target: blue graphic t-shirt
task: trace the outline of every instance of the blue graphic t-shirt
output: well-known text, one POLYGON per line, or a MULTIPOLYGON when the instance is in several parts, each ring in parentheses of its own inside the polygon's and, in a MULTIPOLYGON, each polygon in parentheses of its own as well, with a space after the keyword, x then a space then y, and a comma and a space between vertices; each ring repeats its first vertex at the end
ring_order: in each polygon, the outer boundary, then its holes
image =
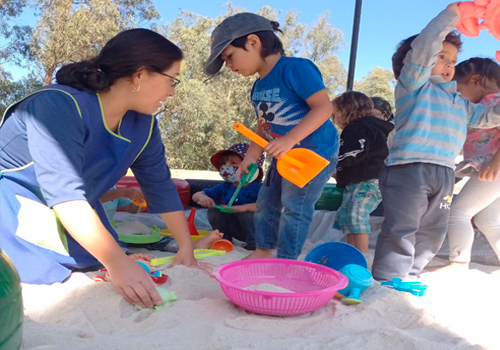
MULTIPOLYGON (((319 69, 308 59, 289 57, 281 57, 280 59, 267 76, 255 82, 251 92, 251 99, 257 115, 258 121, 269 141, 285 135, 303 119, 311 109, 305 100, 320 90, 325 89, 319 69)), ((338 150, 338 133, 330 119, 294 147, 310 149, 328 160, 338 150)))

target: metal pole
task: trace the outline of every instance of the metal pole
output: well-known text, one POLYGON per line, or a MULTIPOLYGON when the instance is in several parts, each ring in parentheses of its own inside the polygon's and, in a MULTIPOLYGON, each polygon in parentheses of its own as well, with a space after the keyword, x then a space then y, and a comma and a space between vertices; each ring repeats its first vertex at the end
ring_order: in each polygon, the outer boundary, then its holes
POLYGON ((356 0, 355 10, 351 44, 350 57, 348 74, 347 85, 347 92, 353 89, 355 70, 357 51, 359 32, 362 3, 362 0, 356 0))

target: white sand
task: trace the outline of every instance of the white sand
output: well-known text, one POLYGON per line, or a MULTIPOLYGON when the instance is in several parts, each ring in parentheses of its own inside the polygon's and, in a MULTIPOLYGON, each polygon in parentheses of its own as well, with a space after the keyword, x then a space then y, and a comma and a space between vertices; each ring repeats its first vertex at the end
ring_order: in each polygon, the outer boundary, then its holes
POLYGON ((272 292, 275 293, 296 293, 293 291, 273 284, 265 283, 261 283, 263 284, 252 285, 245 288, 243 289, 254 291, 272 292))
MULTIPOLYGON (((164 270, 171 278, 163 287, 177 293, 179 299, 162 311, 137 310, 123 300, 110 283, 93 283, 94 273, 75 273, 66 283, 49 286, 23 285, 25 312, 23 349, 52 350, 157 350, 241 350, 245 349, 274 350, 373 349, 424 350, 469 349, 500 349, 498 337, 498 320, 500 313, 500 267, 472 264, 471 271, 457 275, 449 271, 441 271, 423 274, 421 281, 430 285, 424 297, 418 297, 383 287, 378 283, 361 295, 364 302, 355 306, 347 306, 334 299, 325 307, 309 314, 287 318, 270 317, 250 314, 231 303, 224 294, 216 281, 198 270, 188 269, 182 266, 164 270)), ((340 240, 339 235, 331 227, 334 215, 330 212, 317 212, 303 254, 323 240, 340 240)), ((223 256, 206 258, 202 261, 219 264, 240 259, 249 253, 237 246, 236 250, 223 256)), ((197 178, 194 174, 177 172, 173 176, 180 178, 197 178)), ((202 210, 195 221, 198 228, 203 230, 202 210)), ((377 230, 382 219, 372 217, 372 229, 377 230)), ((148 225, 162 225, 151 219, 148 225)), ((154 252, 156 258, 167 253, 154 252)), ((376 235, 369 238, 372 246, 376 235)))
MULTIPOLYGON (((162 311, 136 310, 128 304, 114 291, 111 283, 93 283, 94 273, 75 273, 67 283, 48 286, 23 285, 25 308, 24 339, 22 349, 58 350, 69 349, 146 350, 163 349, 186 350, 190 349, 219 350, 257 349, 261 350, 298 349, 499 349, 498 332, 500 273, 499 267, 489 267, 474 264, 471 271, 458 278, 449 272, 434 272, 423 275, 422 280, 430 285, 427 294, 420 298, 376 285, 362 294, 363 303, 356 306, 346 306, 334 299, 325 307, 312 313, 297 317, 281 318, 250 314, 231 303, 222 292, 217 282, 200 271, 181 266, 165 270, 170 277, 164 288, 177 292, 179 299, 162 311)), ((220 257, 209 257, 203 261, 218 264, 242 258, 247 252, 238 246, 235 251, 220 257)), ((158 257, 164 253, 155 252, 158 257)))

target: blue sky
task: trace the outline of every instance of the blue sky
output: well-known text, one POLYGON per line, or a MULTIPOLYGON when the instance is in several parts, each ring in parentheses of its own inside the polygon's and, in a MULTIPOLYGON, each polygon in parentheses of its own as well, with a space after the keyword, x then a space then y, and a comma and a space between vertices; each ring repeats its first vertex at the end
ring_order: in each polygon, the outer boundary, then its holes
MULTIPOLYGON (((443 0, 364 0, 362 9, 360 33, 356 66, 356 80, 360 79, 377 66, 387 69, 391 69, 391 57, 398 42, 403 39, 418 32, 450 2, 443 0)), ((330 22, 344 33, 344 49, 338 53, 344 65, 348 68, 355 0, 332 0, 328 1, 318 0, 232 0, 233 5, 245 8, 250 12, 254 12, 267 5, 278 10, 283 14, 292 9, 300 13, 299 21, 308 25, 313 25, 319 15, 330 10, 330 22)), ((181 1, 159 0, 153 0, 161 16, 161 23, 171 22, 176 18, 180 10, 187 10, 206 16, 215 17, 224 11, 226 1, 200 0, 185 0, 181 1)), ((500 49, 500 41, 496 40, 486 31, 482 31, 480 36, 476 38, 463 37, 464 45, 458 61, 475 56, 494 57, 496 50, 500 49)), ((7 65, 6 69, 14 73, 15 77, 21 76, 23 71, 7 65)), ((18 21, 33 24, 33 18, 28 13, 18 21)))

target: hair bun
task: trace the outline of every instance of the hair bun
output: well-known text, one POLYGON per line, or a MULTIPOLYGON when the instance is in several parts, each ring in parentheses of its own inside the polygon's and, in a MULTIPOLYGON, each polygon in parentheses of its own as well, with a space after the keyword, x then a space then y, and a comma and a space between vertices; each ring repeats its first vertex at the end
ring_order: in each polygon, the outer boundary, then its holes
POLYGON ((96 92, 101 91, 106 91, 110 85, 110 81, 106 75, 99 67, 95 59, 91 59, 70 64, 64 66, 57 72, 56 77, 57 83, 72 86, 80 90, 96 92))

